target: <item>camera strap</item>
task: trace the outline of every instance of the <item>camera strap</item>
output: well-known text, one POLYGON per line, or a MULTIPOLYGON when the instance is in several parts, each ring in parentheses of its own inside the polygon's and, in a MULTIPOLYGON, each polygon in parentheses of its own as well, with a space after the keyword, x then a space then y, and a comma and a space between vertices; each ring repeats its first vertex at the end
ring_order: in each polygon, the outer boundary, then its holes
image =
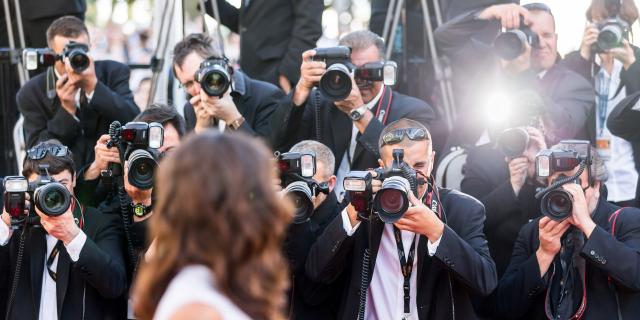
POLYGON ((375 113, 375 118, 376 118, 384 125, 386 124, 390 108, 391 103, 393 99, 393 91, 389 89, 389 95, 388 99, 385 99, 387 96, 387 86, 384 86, 382 95, 379 101, 378 102, 375 113), (384 103, 382 103, 386 100, 386 107, 383 111, 381 108, 384 103))
POLYGON ((402 241, 402 236, 400 231, 395 225, 393 226, 396 244, 399 257, 400 265, 404 280, 403 284, 404 300, 404 314, 406 315, 410 314, 410 282, 415 254, 415 247, 417 235, 414 235, 409 251, 408 255, 409 256, 405 257, 404 248, 402 241))

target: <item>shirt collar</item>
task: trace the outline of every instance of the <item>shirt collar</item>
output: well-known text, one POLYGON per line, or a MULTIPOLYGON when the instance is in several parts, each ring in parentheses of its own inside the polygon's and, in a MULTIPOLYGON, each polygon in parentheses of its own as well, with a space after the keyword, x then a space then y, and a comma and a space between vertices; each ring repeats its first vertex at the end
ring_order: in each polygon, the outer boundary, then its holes
POLYGON ((373 99, 368 103, 364 104, 366 105, 368 109, 372 110, 379 101, 380 100, 385 89, 385 86, 383 85, 374 99, 373 99))

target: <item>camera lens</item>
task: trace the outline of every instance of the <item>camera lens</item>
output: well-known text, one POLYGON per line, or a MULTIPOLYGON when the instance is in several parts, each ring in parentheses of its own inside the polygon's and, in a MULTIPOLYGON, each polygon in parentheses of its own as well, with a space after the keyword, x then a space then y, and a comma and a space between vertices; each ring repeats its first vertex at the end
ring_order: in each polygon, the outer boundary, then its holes
POLYGON ((130 155, 128 159, 129 163, 128 180, 130 184, 140 189, 146 190, 153 187, 154 174, 157 163, 152 154, 146 150, 142 149, 135 149, 130 155))
POLYGON ((573 200, 571 195, 566 191, 561 189, 557 189, 548 192, 542 197, 541 204, 541 210, 544 215, 552 219, 557 221, 561 221, 571 216, 573 207, 572 202, 573 200))
POLYGON ((200 83, 202 89, 210 96, 216 96, 221 97, 228 90, 231 81, 230 76, 226 70, 221 66, 217 64, 213 64, 204 68, 198 72, 199 74, 197 81, 200 83))
POLYGON ((407 194, 411 189, 409 181, 403 177, 393 176, 384 180, 381 188, 376 195, 374 202, 374 209, 378 214, 381 220, 386 223, 393 223, 399 220, 405 213, 409 206, 409 202, 407 194))
POLYGON ((512 128, 504 131, 499 137, 497 142, 498 146, 505 156, 513 158, 519 157, 523 155, 528 145, 529 141, 529 137, 528 133, 525 129, 521 128, 512 128))
POLYGON ((607 25, 601 30, 598 36, 597 41, 597 45, 600 49, 604 50, 608 50, 616 47, 620 47, 622 44, 622 37, 623 31, 619 26, 615 25, 607 25))
POLYGON ((502 58, 506 60, 512 60, 518 57, 524 52, 525 48, 525 43, 527 42, 526 35, 520 30, 509 30, 498 35, 494 43, 494 48, 497 54, 502 58))
POLYGON ((45 214, 51 216, 57 216, 61 215, 67 211, 71 203, 71 195, 67 189, 61 184, 57 182, 51 182, 36 189, 34 193, 34 198, 36 207, 45 214))
POLYGON ((69 55, 69 61, 71 66, 76 72, 80 73, 87 69, 88 68, 90 64, 90 60, 86 53, 80 50, 73 50, 69 55))
POLYGON ((340 101, 346 99, 350 94, 352 87, 352 83, 350 75, 351 71, 346 65, 337 63, 330 66, 320 80, 319 89, 322 94, 331 101, 340 101))
POLYGON ((294 224, 298 224, 306 222, 312 214, 314 209, 312 201, 313 196, 310 188, 305 182, 301 181, 295 181, 288 185, 284 190, 288 198, 292 200, 295 208, 295 212, 293 222, 294 224))

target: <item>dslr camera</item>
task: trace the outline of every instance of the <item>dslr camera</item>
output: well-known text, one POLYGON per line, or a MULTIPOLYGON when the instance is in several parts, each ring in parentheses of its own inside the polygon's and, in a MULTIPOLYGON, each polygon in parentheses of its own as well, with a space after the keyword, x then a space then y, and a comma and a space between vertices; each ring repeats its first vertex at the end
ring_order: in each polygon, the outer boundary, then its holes
POLYGON ((500 133, 497 139, 497 145, 499 149, 506 157, 515 158, 522 156, 528 147, 530 139, 528 134, 527 127, 533 127, 542 130, 544 126, 542 118, 544 112, 543 107, 543 102, 537 93, 524 91, 518 94, 517 99, 520 103, 513 106, 517 108, 517 112, 514 112, 514 117, 510 118, 507 124, 509 128, 500 133))
POLYGON ((557 172, 565 172, 573 170, 580 165, 580 168, 577 173, 571 176, 562 175, 550 182, 549 186, 537 192, 536 198, 541 200, 541 210, 544 215, 556 221, 561 221, 571 216, 573 207, 573 199, 570 193, 562 189, 562 185, 569 183, 575 183, 580 184, 579 177, 585 169, 589 171, 589 183, 592 184, 592 179, 590 175, 591 155, 591 148, 588 141, 576 140, 567 140, 559 142, 565 146, 564 150, 553 150, 551 149, 541 150, 536 157, 536 176, 539 178, 548 178, 557 172))
POLYGON ((304 223, 310 218, 314 211, 313 198, 322 193, 329 194, 329 187, 326 182, 318 183, 312 178, 316 171, 316 161, 314 153, 306 153, 288 152, 283 154, 276 153, 281 182, 285 194, 292 200, 295 207, 295 213, 293 223, 296 224, 304 223))
POLYGON ((117 121, 111 124, 110 133, 110 139, 106 147, 110 148, 117 145, 122 159, 128 161, 128 180, 131 185, 143 190, 147 190, 153 187, 153 182, 159 156, 157 149, 161 148, 163 144, 163 135, 164 131, 163 127, 160 123, 154 122, 148 124, 144 122, 129 122, 125 126, 121 126, 117 121))
POLYGON ((404 149, 393 149, 393 162, 391 168, 387 169, 373 169, 376 174, 375 179, 369 171, 350 171, 345 178, 343 183, 345 190, 348 194, 351 203, 358 212, 359 219, 368 220, 372 211, 385 223, 393 223, 400 220, 409 207, 410 202, 408 197, 408 193, 412 193, 417 197, 417 186, 424 183, 424 179, 418 177, 417 172, 413 169, 403 160, 404 154, 404 149), (372 179, 382 180, 382 188, 374 195, 372 189, 372 179))
POLYGON ((228 90, 231 84, 231 73, 228 66, 228 60, 225 58, 209 58, 202 62, 199 68, 196 72, 194 78, 200 85, 208 96, 221 98, 228 90))
POLYGON ((55 54, 51 49, 45 48, 38 48, 34 49, 30 48, 23 51, 23 62, 27 70, 34 70, 40 67, 46 67, 53 66, 57 60, 63 61, 67 57, 73 70, 78 73, 81 73, 88 68, 90 64, 90 60, 87 54, 89 48, 86 44, 70 41, 64 48, 60 55, 55 54))
POLYGON ((353 75, 358 85, 367 86, 374 81, 384 81, 385 85, 394 85, 396 81, 396 74, 397 66, 395 62, 391 61, 381 62, 383 61, 368 63, 359 68, 352 64, 350 57, 351 49, 345 46, 336 46, 338 47, 319 48, 315 48, 316 53, 311 60, 325 62, 327 68, 318 85, 320 92, 328 99, 332 101, 340 101, 346 99, 349 95, 352 89, 352 85, 351 76, 353 75))
POLYGON ((513 60, 525 52, 527 44, 533 48, 539 47, 540 42, 539 37, 536 33, 531 30, 529 26, 525 25, 523 18, 520 16, 520 27, 517 29, 511 29, 503 31, 497 36, 494 42, 494 48, 498 56, 505 60, 513 60))
POLYGON ((596 24, 599 31, 598 37, 595 46, 595 52, 598 53, 606 52, 614 48, 623 46, 623 40, 629 40, 630 25, 619 17, 615 17, 613 18, 608 18, 596 24))
POLYGON ((36 181, 30 183, 24 176, 9 176, 4 179, 4 186, 5 190, 4 199, 5 207, 10 216, 12 226, 18 227, 26 222, 29 224, 36 224, 37 219, 27 219, 38 216, 32 211, 26 215, 25 210, 26 193, 30 193, 30 203, 32 204, 29 209, 33 209, 33 205, 43 213, 49 216, 59 216, 65 213, 69 209, 72 200, 72 196, 65 186, 57 182, 48 174, 48 164, 41 164, 39 168, 40 172, 36 181))

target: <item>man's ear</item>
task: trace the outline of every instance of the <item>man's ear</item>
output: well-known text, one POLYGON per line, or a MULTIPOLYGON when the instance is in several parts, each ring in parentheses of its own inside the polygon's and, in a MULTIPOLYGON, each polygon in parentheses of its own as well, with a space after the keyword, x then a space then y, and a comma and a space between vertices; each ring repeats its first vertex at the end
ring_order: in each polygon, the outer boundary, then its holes
POLYGON ((337 183, 337 177, 334 175, 332 175, 327 182, 328 183, 329 191, 330 192, 332 192, 334 189, 337 183))

